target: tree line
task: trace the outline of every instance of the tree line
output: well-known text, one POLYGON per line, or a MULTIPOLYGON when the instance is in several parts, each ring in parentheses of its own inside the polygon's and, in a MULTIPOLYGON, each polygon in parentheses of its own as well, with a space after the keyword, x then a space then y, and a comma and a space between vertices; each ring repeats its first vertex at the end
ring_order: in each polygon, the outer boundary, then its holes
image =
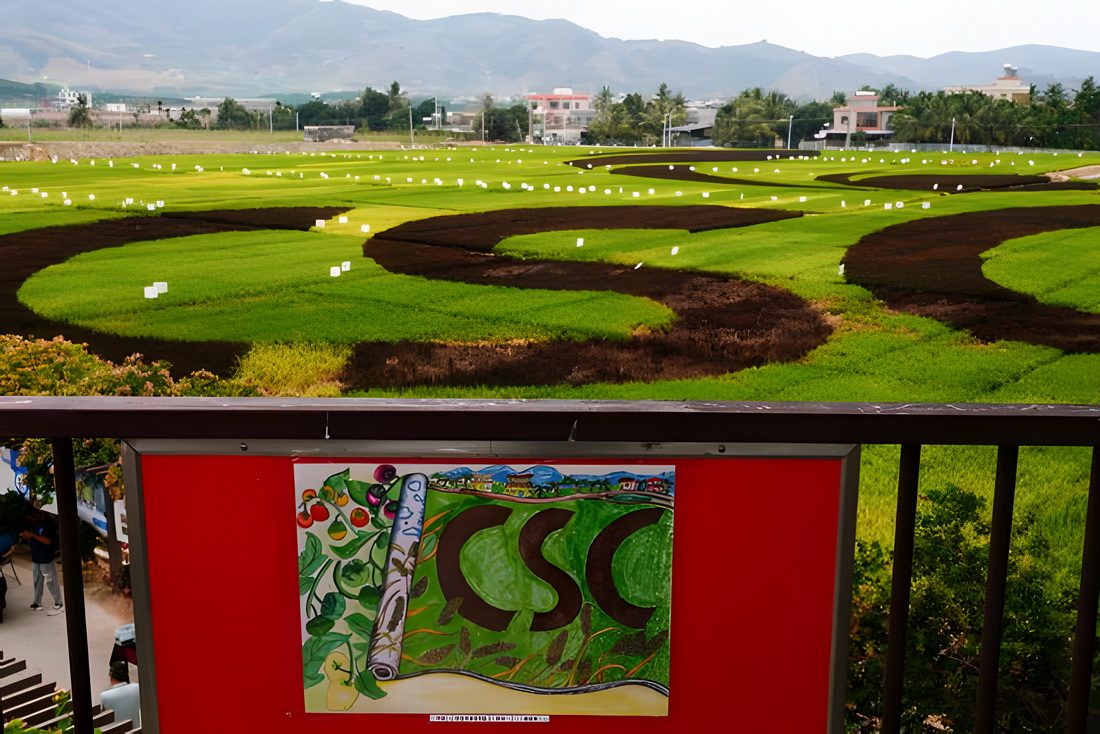
POLYGON ((1031 85, 1031 105, 1023 105, 1007 100, 993 98, 979 92, 948 94, 941 91, 912 93, 894 89, 883 90, 881 103, 893 103, 902 107, 892 118, 896 140, 905 142, 950 143, 992 146, 1016 146, 1091 150, 1100 149, 1100 87, 1090 74, 1072 94, 1060 83, 1050 83, 1041 91, 1031 85))

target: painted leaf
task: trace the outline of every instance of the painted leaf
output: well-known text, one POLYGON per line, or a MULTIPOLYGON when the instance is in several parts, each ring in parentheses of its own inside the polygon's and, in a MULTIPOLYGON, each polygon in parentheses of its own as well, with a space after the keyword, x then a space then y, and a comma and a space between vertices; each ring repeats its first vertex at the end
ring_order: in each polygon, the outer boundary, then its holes
POLYGON ((631 656, 641 656, 646 654, 646 639, 644 631, 640 631, 619 639, 612 646, 609 651, 610 654, 626 655, 631 656))
POLYGON ((299 576, 299 595, 306 595, 312 587, 313 583, 312 577, 308 576, 299 576))
POLYGON ((514 643, 499 641, 475 649, 470 653, 473 658, 479 658, 501 653, 514 649, 516 646, 514 643))
POLYGON ((304 683, 307 688, 326 680, 319 672, 326 656, 335 649, 346 643, 350 639, 350 635, 330 632, 319 636, 311 636, 303 645, 303 673, 304 683))
POLYGON ((375 676, 368 670, 364 670, 357 675, 354 680, 354 687, 362 694, 372 699, 379 699, 387 695, 385 691, 378 686, 375 676))
POLYGON ((429 580, 428 576, 422 576, 410 590, 409 598, 419 598, 425 594, 429 585, 429 580))
POLYGON ((469 631, 464 625, 460 631, 458 646, 461 653, 468 656, 471 652, 471 644, 469 631))
POLYGON ((496 658, 493 662, 497 665, 507 668, 512 668, 520 662, 520 659, 516 657, 507 655, 503 655, 496 658))
POLYGON ((561 660, 568 638, 568 630, 562 630, 551 643, 546 654, 546 659, 548 666, 554 666, 561 660))
POLYGON ((372 609, 379 603, 381 593, 378 587, 374 586, 365 586, 359 591, 358 600, 362 605, 372 609))
POLYGON ((374 537, 374 533, 370 533, 357 530, 355 539, 341 546, 332 546, 331 551, 344 560, 349 559, 356 555, 362 547, 374 537))
POLYGON ((367 639, 371 638, 373 630, 373 622, 361 613, 356 612, 347 616, 345 620, 349 628, 352 632, 360 637, 367 639))
POLYGON ((321 636, 329 632, 333 627, 335 623, 333 619, 323 616, 318 616, 309 620, 306 625, 306 631, 312 636, 321 636))
POLYGON ((645 654, 648 655, 653 653, 660 649, 669 638, 669 630, 666 629, 659 632, 647 641, 645 647, 645 654))
POLYGON ((334 620, 342 616, 346 608, 345 598, 342 594, 335 592, 331 592, 326 594, 322 602, 321 609, 321 616, 334 620))
POLYGON ((586 638, 591 635, 592 619, 592 605, 588 603, 585 603, 581 611, 580 618, 580 622, 582 633, 586 638))
POLYGON ((458 610, 462 602, 462 597, 454 597, 446 603, 437 620, 437 625, 444 626, 449 624, 453 616, 458 610))
POLYGON ((405 599, 402 597, 398 597, 395 604, 388 623, 387 628, 387 632, 394 632, 403 620, 405 612, 405 599))
POLYGON ((299 555, 298 562, 299 574, 302 576, 311 576, 323 563, 325 559, 320 541, 314 534, 306 532, 306 536, 305 547, 299 555))
POLYGON ((431 665, 438 664, 448 656, 454 648, 456 644, 451 644, 446 646, 427 651, 418 658, 417 662, 426 665, 431 665))
POLYGON ((348 493, 357 504, 364 507, 370 507, 367 497, 370 484, 356 480, 347 480, 345 483, 348 493))
POLYGON ((577 664, 577 675, 576 680, 584 684, 592 674, 592 665, 591 660, 586 659, 577 664))

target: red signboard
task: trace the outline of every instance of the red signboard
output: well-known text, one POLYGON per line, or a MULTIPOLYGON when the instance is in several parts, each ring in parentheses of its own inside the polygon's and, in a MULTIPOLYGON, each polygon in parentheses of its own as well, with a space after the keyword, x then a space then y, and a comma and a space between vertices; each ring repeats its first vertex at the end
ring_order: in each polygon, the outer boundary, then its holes
POLYGON ((363 449, 325 453, 326 445, 231 444, 144 441, 127 451, 128 477, 140 477, 128 496, 145 732, 229 731, 300 732, 441 726, 430 715, 540 716, 552 729, 610 732, 652 732, 728 722, 731 731, 840 732, 858 450, 831 446, 742 451, 735 447, 720 457, 708 446, 653 455, 618 445, 604 456, 573 442, 554 451, 489 453, 363 449), (395 539, 411 486, 428 495, 409 557, 399 555, 395 539), (376 664, 379 632, 398 642, 390 668, 376 664), (385 593, 400 574, 402 599, 386 604, 385 593), (647 568, 640 558, 670 558, 671 568, 647 568), (671 606, 661 606, 671 577, 671 606), (438 692, 452 686, 460 693, 449 698, 438 692))

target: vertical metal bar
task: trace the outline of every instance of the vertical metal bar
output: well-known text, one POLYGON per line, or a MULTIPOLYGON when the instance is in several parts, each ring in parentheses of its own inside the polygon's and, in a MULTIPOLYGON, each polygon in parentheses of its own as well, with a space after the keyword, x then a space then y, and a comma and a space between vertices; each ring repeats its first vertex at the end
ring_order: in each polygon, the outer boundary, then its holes
POLYGON ((975 734, 994 734, 996 700, 1003 621, 1004 606, 1019 448, 1015 446, 999 446, 998 453, 989 552, 983 627, 981 643, 978 688, 974 730, 975 734))
POLYGON ((1067 708, 1067 734, 1085 734, 1086 732, 1097 623, 1098 605, 1100 598, 1100 447, 1094 447, 1093 452, 1082 556, 1082 565, 1076 629, 1073 650, 1070 690, 1067 708))
POLYGON ((75 734, 92 734, 93 730, 88 641, 82 571, 79 548, 79 519, 77 514, 75 477, 72 438, 52 438, 54 481, 59 520, 59 535, 62 554, 62 570, 70 675, 71 696, 74 730, 75 734))
POLYGON ((921 445, 908 444, 901 447, 899 469, 893 562, 892 567, 888 638, 883 694, 883 707, 881 731, 885 734, 899 734, 901 727, 902 701, 914 547, 914 537, 919 477, 921 445))

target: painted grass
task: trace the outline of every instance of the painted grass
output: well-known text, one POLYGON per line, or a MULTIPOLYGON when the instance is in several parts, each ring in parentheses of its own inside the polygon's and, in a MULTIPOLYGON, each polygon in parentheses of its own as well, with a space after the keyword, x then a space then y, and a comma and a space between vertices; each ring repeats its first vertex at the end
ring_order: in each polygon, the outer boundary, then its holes
POLYGON ((1095 313, 1100 312, 1100 239, 1100 227, 1045 233, 1009 241, 984 253, 983 271, 987 277, 1008 288, 1031 295, 1044 303, 1095 313))
POLYGON ((362 236, 266 231, 194 236, 134 244, 87 253, 34 275, 19 291, 20 300, 44 316, 116 334, 187 340, 356 342, 361 341, 463 341, 529 339, 625 339, 638 326, 660 327, 670 322, 672 312, 652 301, 606 292, 567 292, 510 289, 430 281, 417 277, 391 274, 361 255, 362 236), (143 288, 155 281, 168 281, 170 290, 156 299, 145 299, 143 288), (351 271, 331 278, 330 267, 351 260, 351 271))

